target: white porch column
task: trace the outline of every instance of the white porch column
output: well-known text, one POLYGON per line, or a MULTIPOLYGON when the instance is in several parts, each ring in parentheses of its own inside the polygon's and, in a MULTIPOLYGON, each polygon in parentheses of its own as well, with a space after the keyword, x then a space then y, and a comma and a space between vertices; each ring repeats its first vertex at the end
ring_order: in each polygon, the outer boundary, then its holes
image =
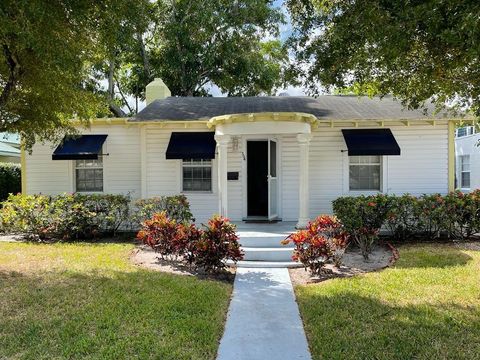
POLYGON ((304 133, 297 135, 297 140, 299 144, 300 150, 299 177, 299 215, 298 219, 297 228, 305 228, 309 221, 309 152, 309 145, 312 135, 304 133))
POLYGON ((228 196, 227 189, 228 185, 227 178, 227 160, 228 144, 230 140, 230 135, 215 135, 215 139, 217 144, 218 154, 218 184, 219 212, 220 216, 227 216, 227 210, 228 196))

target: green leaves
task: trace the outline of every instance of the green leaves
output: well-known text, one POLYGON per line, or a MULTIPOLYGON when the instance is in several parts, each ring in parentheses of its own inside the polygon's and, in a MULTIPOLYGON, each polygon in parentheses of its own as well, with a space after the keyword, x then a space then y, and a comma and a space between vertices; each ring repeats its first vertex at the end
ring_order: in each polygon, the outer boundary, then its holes
POLYGON ((278 35, 278 25, 283 19, 281 12, 272 6, 272 1, 246 0, 232 2, 231 0, 209 1, 178 0, 164 3, 158 2, 156 7, 157 25, 149 52, 149 57, 154 73, 165 81, 174 96, 190 96, 209 95, 205 85, 217 85, 221 91, 230 95, 256 95, 262 93, 270 94, 281 84, 282 74, 281 65, 287 61, 287 52, 278 41, 263 41, 268 36, 274 37, 278 35))
POLYGON ((5 0, 0 5, 0 45, 3 51, 0 60, 0 131, 21 132, 28 147, 38 138, 42 140, 58 139, 66 131, 72 131, 71 119, 75 118, 84 121, 95 116, 102 108, 102 102, 98 96, 87 89, 88 74, 85 70, 86 62, 93 54, 95 44, 92 31, 95 26, 94 20, 97 10, 94 2, 81 2, 71 1, 55 2, 43 0, 25 1, 17 1, 5 0))
POLYGON ((476 1, 446 0, 431 0, 418 2, 389 0, 376 0, 338 1, 334 0, 314 1, 305 0, 300 2, 292 1, 288 2, 296 32, 295 38, 290 39, 290 44, 296 55, 299 72, 312 93, 319 92, 319 83, 324 87, 346 88, 369 96, 392 94, 402 100, 409 108, 419 108, 432 96, 438 110, 444 107, 447 101, 456 105, 456 109, 471 108, 476 115, 480 115, 480 4, 476 1))

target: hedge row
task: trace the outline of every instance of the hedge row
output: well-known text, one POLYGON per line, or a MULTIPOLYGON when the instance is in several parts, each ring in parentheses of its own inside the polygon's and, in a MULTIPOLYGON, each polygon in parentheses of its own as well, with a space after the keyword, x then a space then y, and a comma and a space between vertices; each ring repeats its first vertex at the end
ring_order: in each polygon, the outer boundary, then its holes
POLYGON ((180 221, 189 221, 193 219, 186 196, 181 196, 160 197, 132 202, 129 196, 123 195, 101 194, 84 194, 76 193, 52 196, 42 195, 10 195, 0 211, 0 229, 6 232, 21 233, 30 239, 45 240, 91 239, 104 236, 115 235, 119 229, 128 230, 137 230, 143 221, 150 218, 153 213, 164 211, 173 219, 180 221))
POLYGON ((0 163, 0 202, 8 198, 8 194, 18 194, 21 190, 21 168, 19 164, 11 163, 0 163))
POLYGON ((369 196, 347 197, 342 197, 333 201, 333 210, 353 239, 361 248, 364 255, 369 253, 374 243, 377 239, 381 228, 387 229, 396 240, 419 239, 433 239, 445 236, 451 239, 467 239, 480 232, 480 189, 467 194, 459 191, 452 192, 444 196, 437 194, 417 197, 406 194, 402 196, 386 195, 381 194, 369 196))

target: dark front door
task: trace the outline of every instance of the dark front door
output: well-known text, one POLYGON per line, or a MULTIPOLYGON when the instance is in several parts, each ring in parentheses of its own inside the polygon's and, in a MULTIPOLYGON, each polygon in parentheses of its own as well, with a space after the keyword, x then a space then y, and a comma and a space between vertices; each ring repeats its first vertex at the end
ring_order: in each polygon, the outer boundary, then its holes
POLYGON ((264 140, 259 141, 247 141, 247 215, 250 217, 268 217, 268 141, 264 140))

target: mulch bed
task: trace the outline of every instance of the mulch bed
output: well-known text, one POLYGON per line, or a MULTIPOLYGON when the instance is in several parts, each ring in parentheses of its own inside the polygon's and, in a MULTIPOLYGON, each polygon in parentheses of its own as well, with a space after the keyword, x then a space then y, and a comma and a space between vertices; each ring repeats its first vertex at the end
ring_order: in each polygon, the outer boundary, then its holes
POLYGON ((161 259, 158 254, 154 252, 151 248, 144 245, 139 245, 133 252, 130 259, 138 266, 152 270, 186 276, 194 276, 203 279, 209 279, 233 283, 235 276, 236 268, 234 267, 227 266, 225 270, 222 272, 214 274, 208 273, 202 271, 188 266, 180 259, 173 258, 171 259, 161 259))
POLYGON ((302 268, 297 268, 289 269, 290 277, 294 286, 297 285, 304 285, 321 282, 329 279, 336 278, 349 277, 357 275, 380 270, 390 266, 398 259, 398 250, 389 243, 375 247, 367 262, 365 261, 359 249, 355 248, 348 248, 343 258, 342 265, 338 268, 331 264, 326 265, 324 274, 318 275, 311 275, 309 271, 302 268))

